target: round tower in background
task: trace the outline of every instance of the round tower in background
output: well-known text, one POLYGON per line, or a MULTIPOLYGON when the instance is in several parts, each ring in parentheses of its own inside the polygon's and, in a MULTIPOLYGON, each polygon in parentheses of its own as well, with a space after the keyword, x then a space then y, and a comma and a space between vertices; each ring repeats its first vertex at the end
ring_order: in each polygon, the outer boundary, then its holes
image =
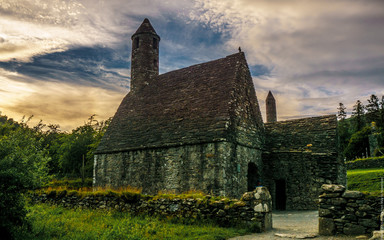
POLYGON ((268 123, 271 122, 276 122, 277 120, 276 104, 275 99, 270 90, 269 92, 266 99, 266 118, 268 123))
POLYGON ((149 20, 146 17, 143 22, 137 30, 131 37, 132 41, 131 69, 131 91, 137 91, 149 84, 151 79, 159 74, 159 46, 160 38, 152 26, 149 20))

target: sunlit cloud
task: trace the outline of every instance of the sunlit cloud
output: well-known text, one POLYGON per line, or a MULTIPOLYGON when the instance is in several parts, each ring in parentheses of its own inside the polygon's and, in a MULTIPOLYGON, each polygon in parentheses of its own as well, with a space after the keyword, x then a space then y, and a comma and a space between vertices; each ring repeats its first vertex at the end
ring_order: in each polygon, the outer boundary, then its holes
MULTIPOLYGON (((91 115, 96 114, 98 120, 104 120, 113 116, 121 100, 127 92, 119 92, 99 88, 56 82, 48 82, 36 80, 34 83, 19 82, 5 77, 0 77, 0 81, 5 84, 0 87, 0 111, 5 114, 19 121, 24 116, 34 116, 29 125, 33 125, 42 119, 44 123, 59 124, 62 130, 70 130, 76 126, 82 125, 91 115)), ((8 72, 2 70, 1 75, 15 75, 14 73, 8 72)))
POLYGON ((384 19, 383 9, 384 5, 382 1, 320 1, 264 1, 238 0, 232 1, 206 0, 196 2, 196 8, 191 14, 191 20, 203 22, 214 30, 230 36, 225 44, 226 49, 234 49, 239 46, 246 52, 249 65, 262 64, 272 70, 268 80, 256 80, 255 83, 260 99, 270 90, 277 93, 282 105, 281 117, 286 118, 297 115, 316 115, 326 113, 335 113, 338 102, 343 101, 347 106, 351 106, 359 98, 365 98, 371 94, 382 94, 384 86, 383 74, 384 70, 384 63, 382 43, 384 39, 384 33, 383 29, 384 19), (289 103, 293 107, 287 107, 285 103, 289 103))
POLYGON ((92 114, 96 113, 104 118, 112 116, 109 110, 116 109, 124 94, 129 92, 131 36, 145 17, 149 18, 161 38, 160 47, 160 73, 223 57, 236 52, 239 46, 245 52, 263 114, 265 110, 264 100, 269 90, 273 92, 277 102, 278 120, 335 113, 339 102, 343 102, 350 111, 357 98, 364 102, 371 94, 384 95, 384 50, 382 46, 384 39, 384 5, 382 1, 352 1, 278 0, 274 1, 262 0, 193 0, 168 1, 160 0, 70 0, 66 1, 58 0, 43 1, 39 0, 2 0, 0 4, 0 105, 2 112, 16 118, 33 114, 36 122, 40 119, 53 123, 58 123, 68 129, 78 126, 92 114))

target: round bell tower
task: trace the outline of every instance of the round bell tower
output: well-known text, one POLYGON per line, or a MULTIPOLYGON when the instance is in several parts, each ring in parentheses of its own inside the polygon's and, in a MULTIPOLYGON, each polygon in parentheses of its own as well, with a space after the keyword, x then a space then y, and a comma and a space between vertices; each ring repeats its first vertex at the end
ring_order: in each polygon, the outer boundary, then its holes
POLYGON ((132 41, 131 69, 131 91, 136 92, 143 88, 150 83, 151 79, 159 74, 159 46, 160 38, 152 26, 149 20, 146 17, 143 22, 137 30, 131 37, 132 41))

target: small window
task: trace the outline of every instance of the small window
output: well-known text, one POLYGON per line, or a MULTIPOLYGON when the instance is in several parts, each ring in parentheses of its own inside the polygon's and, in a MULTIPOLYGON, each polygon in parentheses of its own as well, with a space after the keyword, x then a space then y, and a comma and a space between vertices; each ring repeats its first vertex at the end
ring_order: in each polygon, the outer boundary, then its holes
POLYGON ((159 67, 158 66, 158 63, 156 59, 154 59, 153 62, 155 68, 159 67))
POLYGON ((158 46, 157 42, 157 39, 155 38, 153 38, 153 49, 157 49, 157 44, 158 46))
POLYGON ((139 48, 139 46, 140 40, 138 36, 136 39, 135 37, 135 49, 138 48, 139 48))

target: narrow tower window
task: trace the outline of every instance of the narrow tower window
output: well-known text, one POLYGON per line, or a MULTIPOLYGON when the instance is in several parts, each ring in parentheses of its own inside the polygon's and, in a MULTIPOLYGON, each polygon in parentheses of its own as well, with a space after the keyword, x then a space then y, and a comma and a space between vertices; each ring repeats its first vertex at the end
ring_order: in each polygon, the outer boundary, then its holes
POLYGON ((153 49, 157 49, 157 39, 155 38, 153 38, 153 49))
POLYGON ((158 66, 158 63, 156 59, 154 59, 153 62, 155 68, 159 67, 158 66))
POLYGON ((138 36, 136 39, 135 37, 135 48, 139 48, 139 40, 140 40, 138 36))

